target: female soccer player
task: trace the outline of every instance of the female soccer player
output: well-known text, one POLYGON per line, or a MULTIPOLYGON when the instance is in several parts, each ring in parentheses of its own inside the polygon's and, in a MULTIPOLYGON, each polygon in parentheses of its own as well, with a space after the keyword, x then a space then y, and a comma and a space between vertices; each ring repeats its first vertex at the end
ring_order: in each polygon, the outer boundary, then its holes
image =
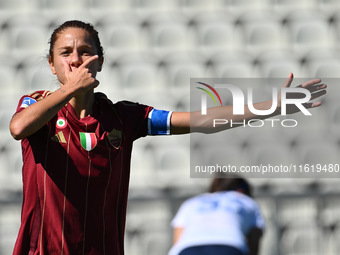
POLYGON ((261 214, 258 204, 252 199, 251 188, 248 182, 243 178, 236 176, 221 176, 212 180, 209 192, 196 196, 185 201, 180 208, 172 222, 174 229, 174 244, 168 255, 208 255, 212 254, 217 255, 257 255, 259 250, 260 241, 264 227, 264 220, 261 214))
MULTIPOLYGON (((190 113, 171 112, 154 109, 153 107, 125 101, 113 103, 102 93, 94 93, 94 89, 100 84, 95 75, 101 70, 104 60, 103 51, 97 32, 92 25, 79 21, 67 21, 53 32, 50 39, 49 62, 52 73, 57 76, 61 87, 54 92, 38 91, 25 95, 20 99, 17 110, 10 123, 10 130, 13 137, 22 142, 23 162, 23 200, 21 225, 13 254, 124 254, 124 232, 130 168, 130 159, 133 140, 148 135, 185 134, 202 128, 208 132, 211 127, 210 117, 200 117, 200 113, 194 113, 196 122, 190 124, 190 113)), ((243 116, 233 117, 231 106, 225 106, 217 109, 211 109, 208 116, 238 121, 255 117, 248 109, 243 116)), ((316 92, 326 87, 324 85, 316 86, 321 80, 305 82, 304 87, 316 92)), ((267 109, 272 105, 270 101, 257 104, 256 109, 267 109)), ((293 79, 291 75, 284 86, 289 86, 293 79)), ((312 103, 310 107, 319 107, 320 103, 312 103)), ((279 101, 276 109, 281 109, 279 101)))

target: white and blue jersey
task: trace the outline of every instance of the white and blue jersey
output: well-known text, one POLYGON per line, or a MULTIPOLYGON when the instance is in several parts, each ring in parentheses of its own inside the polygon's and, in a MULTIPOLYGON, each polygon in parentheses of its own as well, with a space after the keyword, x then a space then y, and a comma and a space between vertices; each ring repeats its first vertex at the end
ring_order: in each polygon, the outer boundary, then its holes
POLYGON ((262 216, 258 205, 253 199, 241 193, 234 191, 224 191, 222 192, 208 193, 197 196, 184 202, 171 224, 175 228, 184 228, 183 232, 180 238, 170 251, 168 255, 176 255, 181 251, 186 248, 194 246, 218 244, 232 246, 247 254, 248 250, 246 236, 252 228, 257 228, 264 229, 264 220, 262 216))

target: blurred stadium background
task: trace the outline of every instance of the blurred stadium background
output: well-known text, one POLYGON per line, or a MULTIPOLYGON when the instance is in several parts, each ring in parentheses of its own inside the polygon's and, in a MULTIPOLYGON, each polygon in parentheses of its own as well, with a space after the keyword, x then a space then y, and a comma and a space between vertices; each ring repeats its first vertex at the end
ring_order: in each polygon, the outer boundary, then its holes
MULTIPOLYGON (((41 89, 55 90, 59 84, 50 72, 47 61, 48 41, 54 27, 67 19, 79 19, 93 23, 99 32, 105 52, 105 66, 98 76, 101 83, 98 90, 105 92, 113 101, 126 99, 152 105, 158 108, 180 111, 189 111, 189 77, 283 78, 292 72, 298 77, 339 78, 340 74, 340 1, 334 0, 114 0, 54 1, 50 0, 0 0, 0 85, 1 89, 0 112, 0 254, 11 254, 19 226, 22 195, 20 143, 12 140, 7 126, 22 94, 41 89)), ((172 231, 169 223, 183 199, 206 190, 210 179, 193 179, 189 177, 189 136, 181 137, 150 137, 137 141, 133 152, 132 169, 126 231, 126 255, 165 255, 171 246, 172 231)), ((340 179, 291 179, 250 179, 255 188, 255 196, 261 207, 267 223, 267 229, 262 244, 261 255, 338 255, 340 248, 340 179)), ((320 132, 332 134, 332 145, 321 143, 333 155, 339 155, 340 141, 339 129, 340 117, 339 93, 329 93, 321 111, 330 123, 320 132)), ((320 145, 321 135, 315 144, 320 145)), ((294 144, 292 139, 287 146, 294 144)))

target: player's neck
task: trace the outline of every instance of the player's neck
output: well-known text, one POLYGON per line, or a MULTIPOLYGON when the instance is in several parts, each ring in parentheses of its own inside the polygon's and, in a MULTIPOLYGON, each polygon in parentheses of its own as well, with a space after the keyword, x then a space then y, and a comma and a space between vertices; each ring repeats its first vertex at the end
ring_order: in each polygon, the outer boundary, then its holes
POLYGON ((93 91, 90 91, 85 94, 80 95, 72 98, 70 101, 70 103, 74 109, 79 119, 86 117, 92 114, 93 108, 94 99, 94 95, 93 91))

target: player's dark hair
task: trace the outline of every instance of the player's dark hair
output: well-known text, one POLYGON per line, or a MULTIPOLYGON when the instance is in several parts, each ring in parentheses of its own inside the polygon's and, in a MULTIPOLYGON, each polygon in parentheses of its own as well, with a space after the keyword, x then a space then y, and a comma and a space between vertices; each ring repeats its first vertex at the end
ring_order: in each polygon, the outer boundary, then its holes
POLYGON ((218 176, 214 178, 210 186, 209 192, 214 193, 212 192, 223 191, 236 191, 241 190, 244 194, 250 196, 248 197, 252 197, 252 191, 251 187, 246 179, 243 178, 235 175, 224 175, 222 176, 218 176))
POLYGON ((103 49, 99 38, 98 33, 94 28, 92 24, 83 22, 78 20, 71 20, 65 22, 54 30, 52 34, 49 42, 50 46, 49 52, 49 56, 48 56, 50 60, 53 60, 53 51, 54 45, 57 39, 59 34, 68 28, 79 28, 83 29, 89 33, 95 44, 95 45, 97 52, 98 57, 101 58, 103 55, 103 49))

